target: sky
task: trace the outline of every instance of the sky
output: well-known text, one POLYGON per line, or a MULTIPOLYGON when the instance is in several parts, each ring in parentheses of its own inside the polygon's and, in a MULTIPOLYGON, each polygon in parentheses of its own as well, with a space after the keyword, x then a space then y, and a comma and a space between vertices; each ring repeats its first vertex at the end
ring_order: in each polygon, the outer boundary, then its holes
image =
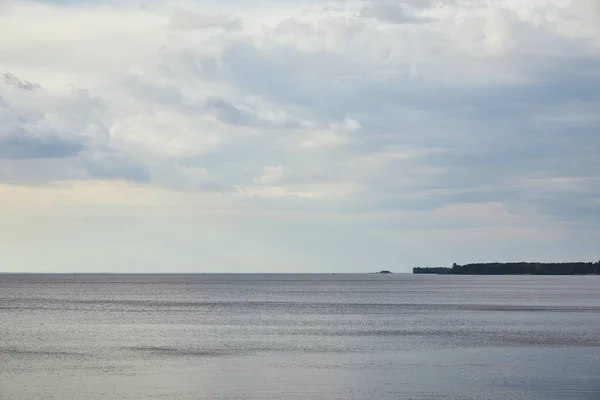
POLYGON ((90 0, 50 1, 0 0, 0 272, 331 272, 410 271, 413 266, 449 266, 455 263, 503 261, 598 261, 600 254, 600 3, 596 0, 169 0, 90 0))

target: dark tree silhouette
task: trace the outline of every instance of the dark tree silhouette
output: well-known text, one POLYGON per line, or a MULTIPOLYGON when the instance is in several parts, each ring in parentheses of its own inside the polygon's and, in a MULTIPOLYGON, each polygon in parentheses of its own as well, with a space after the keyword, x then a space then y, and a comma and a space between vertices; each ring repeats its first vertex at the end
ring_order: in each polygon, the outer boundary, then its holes
POLYGON ((440 267, 420 268, 413 268, 413 274, 437 274, 441 273, 458 274, 483 275, 525 274, 540 275, 549 275, 600 274, 600 261, 595 263, 591 262, 542 263, 532 262, 500 263, 475 263, 460 265, 454 263, 451 268, 440 267))
POLYGON ((417 268, 413 268, 413 274, 439 274, 448 273, 451 269, 447 267, 423 267, 425 268, 415 267, 417 268))

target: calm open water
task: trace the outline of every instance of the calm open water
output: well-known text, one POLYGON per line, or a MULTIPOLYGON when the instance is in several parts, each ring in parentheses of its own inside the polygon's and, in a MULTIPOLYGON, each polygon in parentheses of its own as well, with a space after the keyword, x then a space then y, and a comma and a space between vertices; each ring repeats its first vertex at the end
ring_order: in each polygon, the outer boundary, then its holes
POLYGON ((326 275, 0 275, 0 400, 59 399, 161 399, 202 400, 256 399, 264 400, 305 399, 600 399, 600 276, 450 276, 330 274, 326 275))

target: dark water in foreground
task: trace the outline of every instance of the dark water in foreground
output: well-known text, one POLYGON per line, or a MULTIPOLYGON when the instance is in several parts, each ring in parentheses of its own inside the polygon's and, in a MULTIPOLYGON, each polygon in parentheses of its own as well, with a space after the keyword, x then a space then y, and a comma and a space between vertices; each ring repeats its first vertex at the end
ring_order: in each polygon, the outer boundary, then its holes
POLYGON ((336 275, 160 275, 148 276, 104 275, 0 275, 0 399, 195 399, 276 399, 600 399, 600 276, 487 276, 336 275))

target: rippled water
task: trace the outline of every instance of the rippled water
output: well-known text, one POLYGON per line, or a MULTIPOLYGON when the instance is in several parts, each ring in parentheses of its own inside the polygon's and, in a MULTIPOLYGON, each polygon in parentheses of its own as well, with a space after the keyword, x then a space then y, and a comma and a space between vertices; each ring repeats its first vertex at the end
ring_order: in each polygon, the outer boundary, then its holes
POLYGON ((353 275, 331 275, 0 275, 0 399, 261 399, 600 399, 600 276, 471 276, 353 275))

